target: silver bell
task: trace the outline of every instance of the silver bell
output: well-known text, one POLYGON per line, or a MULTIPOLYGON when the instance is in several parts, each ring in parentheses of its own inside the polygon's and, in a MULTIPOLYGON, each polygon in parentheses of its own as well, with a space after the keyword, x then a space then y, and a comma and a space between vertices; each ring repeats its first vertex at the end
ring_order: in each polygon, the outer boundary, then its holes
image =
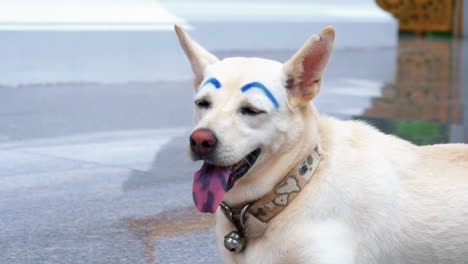
POLYGON ((242 251, 244 249, 246 242, 244 237, 237 231, 232 231, 224 237, 224 244, 225 248, 231 252, 237 253, 242 251))

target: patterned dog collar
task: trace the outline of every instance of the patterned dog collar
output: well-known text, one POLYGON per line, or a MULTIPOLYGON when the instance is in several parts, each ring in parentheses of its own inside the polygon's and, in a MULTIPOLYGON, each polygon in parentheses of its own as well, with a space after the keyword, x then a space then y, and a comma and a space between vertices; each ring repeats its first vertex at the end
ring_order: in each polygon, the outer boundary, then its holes
POLYGON ((310 180, 315 172, 321 159, 319 152, 317 146, 312 153, 311 153, 290 171, 282 181, 270 192, 255 202, 247 204, 240 209, 231 208, 224 200, 221 204, 221 209, 228 219, 236 226, 237 230, 230 233, 225 237, 225 245, 227 249, 233 252, 240 252, 245 246, 246 242, 243 237, 252 238, 259 237, 264 234, 268 222, 282 211, 296 198, 310 180), (241 242, 239 248, 233 248, 231 244, 233 237, 237 237, 235 242, 241 242), (231 241, 226 245, 227 241, 231 241))

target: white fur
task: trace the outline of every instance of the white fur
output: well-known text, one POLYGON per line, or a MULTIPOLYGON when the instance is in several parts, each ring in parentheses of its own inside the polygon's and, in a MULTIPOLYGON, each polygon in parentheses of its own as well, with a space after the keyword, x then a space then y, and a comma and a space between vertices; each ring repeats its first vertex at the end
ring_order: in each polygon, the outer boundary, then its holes
MULTIPOLYGON (((312 263, 316 264, 351 263, 367 264, 376 263, 465 263, 468 258, 468 145, 440 145, 419 147, 390 135, 385 135, 367 124, 357 121, 342 121, 319 115, 313 104, 293 98, 299 93, 288 93, 284 87, 291 70, 295 79, 302 77, 301 58, 313 44, 309 41, 288 66, 273 61, 255 58, 230 58, 214 62, 203 68, 203 80, 214 77, 222 83, 223 87, 219 89, 207 86, 197 88, 196 99, 208 97, 212 104, 210 109, 197 109, 197 128, 210 128, 219 138, 219 152, 214 163, 220 165, 234 164, 257 147, 263 149, 259 159, 246 175, 241 178, 225 196, 225 201, 234 206, 239 206, 258 199, 273 189, 286 173, 318 144, 324 157, 312 179, 296 199, 268 223, 266 233, 258 239, 249 239, 246 249, 240 254, 228 252, 223 245, 223 236, 235 229, 218 209, 216 231, 220 251, 225 263, 312 263), (252 90, 245 93, 240 92, 240 87, 252 81, 259 81, 269 88, 281 105, 276 109, 260 90, 252 90), (262 115, 252 117, 240 114, 238 110, 245 102, 265 111, 262 115)), ((313 84, 314 94, 303 95, 310 100, 320 88, 321 78, 313 84)), ((205 54, 204 50, 199 54, 190 54, 192 61, 205 54)), ((328 29, 320 33, 328 34, 332 31, 328 29)), ((314 37, 312 41, 323 38, 314 37)))

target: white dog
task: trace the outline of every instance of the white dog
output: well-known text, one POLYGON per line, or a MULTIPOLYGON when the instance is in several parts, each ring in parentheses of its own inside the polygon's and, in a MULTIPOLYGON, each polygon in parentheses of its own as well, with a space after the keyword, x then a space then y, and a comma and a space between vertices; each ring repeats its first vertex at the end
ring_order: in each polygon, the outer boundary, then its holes
POLYGON ((326 28, 310 38, 298 52, 286 63, 257 58, 228 58, 220 60, 192 40, 184 30, 176 26, 177 35, 195 73, 195 100, 197 124, 190 138, 190 155, 193 160, 204 160, 204 165, 194 176, 193 191, 195 205, 202 212, 217 212, 216 230, 220 251, 226 263, 312 263, 316 264, 331 263, 468 263, 468 146, 461 144, 436 145, 419 147, 393 136, 383 134, 373 127, 358 121, 342 121, 320 115, 310 101, 320 92, 322 75, 332 52, 335 32, 333 28, 326 28))

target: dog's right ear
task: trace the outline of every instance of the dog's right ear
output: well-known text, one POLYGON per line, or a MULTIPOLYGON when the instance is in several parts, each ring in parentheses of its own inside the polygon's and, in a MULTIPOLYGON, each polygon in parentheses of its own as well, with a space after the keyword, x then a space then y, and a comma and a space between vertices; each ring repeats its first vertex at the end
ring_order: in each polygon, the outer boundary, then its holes
POLYGON ((185 30, 177 25, 175 25, 175 30, 181 45, 191 64, 192 69, 195 76, 194 85, 196 90, 204 79, 204 71, 207 65, 215 63, 219 61, 218 58, 206 50, 193 40, 185 30))

